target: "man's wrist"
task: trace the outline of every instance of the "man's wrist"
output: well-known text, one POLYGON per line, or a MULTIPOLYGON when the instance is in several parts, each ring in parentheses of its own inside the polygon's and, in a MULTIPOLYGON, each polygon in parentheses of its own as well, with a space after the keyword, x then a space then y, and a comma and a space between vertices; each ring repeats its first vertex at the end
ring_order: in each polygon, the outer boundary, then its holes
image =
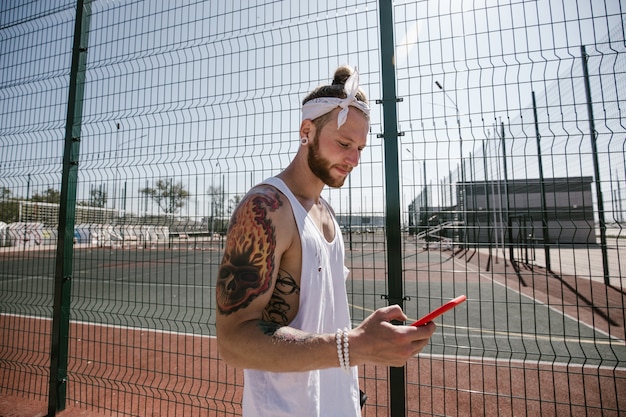
POLYGON ((349 332, 347 328, 342 329, 337 329, 335 335, 335 342, 336 342, 339 365, 345 372, 350 373, 350 362, 349 339, 349 332))

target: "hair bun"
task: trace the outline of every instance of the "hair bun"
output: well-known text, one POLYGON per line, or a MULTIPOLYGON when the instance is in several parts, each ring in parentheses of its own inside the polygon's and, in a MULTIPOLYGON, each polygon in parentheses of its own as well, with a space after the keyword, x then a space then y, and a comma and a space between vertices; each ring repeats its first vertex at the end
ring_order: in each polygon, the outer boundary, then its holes
POLYGON ((332 85, 345 85, 346 82, 353 72, 353 69, 349 66, 341 66, 336 69, 333 80, 332 85))

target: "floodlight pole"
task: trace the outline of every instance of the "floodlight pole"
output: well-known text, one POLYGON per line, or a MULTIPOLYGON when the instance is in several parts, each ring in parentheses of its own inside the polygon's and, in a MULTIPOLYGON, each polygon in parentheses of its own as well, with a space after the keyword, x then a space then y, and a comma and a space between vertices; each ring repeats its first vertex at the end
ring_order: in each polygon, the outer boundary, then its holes
POLYGON ((435 85, 444 93, 446 98, 454 105, 459 138, 460 166, 461 191, 459 195, 462 195, 462 203, 457 200, 457 204, 462 211, 461 213, 461 217, 463 224, 463 249, 467 248, 466 239, 467 222, 466 215, 466 193, 465 174, 463 156, 463 143, 461 126, 460 121, 460 114, 458 106, 456 102, 448 93, 444 88, 442 84, 435 80, 435 85))

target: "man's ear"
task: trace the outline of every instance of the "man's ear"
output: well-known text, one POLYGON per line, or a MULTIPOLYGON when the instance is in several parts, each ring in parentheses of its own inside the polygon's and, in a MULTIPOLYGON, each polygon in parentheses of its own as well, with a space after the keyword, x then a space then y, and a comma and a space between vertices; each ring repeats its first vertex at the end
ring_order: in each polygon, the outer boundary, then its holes
POLYGON ((312 140, 315 135, 315 126, 311 120, 310 119, 306 119, 302 121, 300 129, 300 138, 306 137, 310 139, 308 140, 312 140))

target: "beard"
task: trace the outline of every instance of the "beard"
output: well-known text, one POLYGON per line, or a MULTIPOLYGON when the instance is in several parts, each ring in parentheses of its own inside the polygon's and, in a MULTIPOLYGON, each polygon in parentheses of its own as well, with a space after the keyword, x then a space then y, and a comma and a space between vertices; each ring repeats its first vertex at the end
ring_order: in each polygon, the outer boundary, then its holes
POLYGON ((332 167, 329 161, 319 155, 319 135, 316 133, 315 140, 310 145, 307 158, 309 168, 320 180, 330 187, 335 188, 339 188, 343 186, 347 177, 336 178, 331 175, 331 171, 332 167))

